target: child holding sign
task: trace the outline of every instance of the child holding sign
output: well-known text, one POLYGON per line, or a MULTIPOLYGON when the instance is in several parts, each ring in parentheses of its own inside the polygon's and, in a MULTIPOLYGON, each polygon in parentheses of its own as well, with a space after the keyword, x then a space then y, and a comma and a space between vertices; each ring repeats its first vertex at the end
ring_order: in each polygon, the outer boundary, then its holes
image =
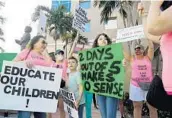
MULTIPOLYGON (((83 95, 83 89, 81 77, 80 72, 77 71, 78 62, 76 58, 74 57, 70 57, 68 60, 68 66, 70 70, 69 77, 69 78, 66 83, 66 86, 69 91, 74 93, 76 102, 75 105, 77 110, 78 108, 78 114, 79 118, 83 118, 83 113, 85 101, 83 95)), ((72 118, 70 115, 69 118, 72 118)))

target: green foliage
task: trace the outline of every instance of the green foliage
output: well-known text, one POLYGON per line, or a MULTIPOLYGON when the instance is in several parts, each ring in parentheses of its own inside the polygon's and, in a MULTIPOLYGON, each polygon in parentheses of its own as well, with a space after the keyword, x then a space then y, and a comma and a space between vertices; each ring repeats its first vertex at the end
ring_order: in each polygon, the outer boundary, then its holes
POLYGON ((130 6, 134 3, 131 1, 119 1, 121 0, 117 1, 119 0, 109 1, 104 0, 100 1, 94 1, 94 6, 96 7, 97 5, 99 9, 102 9, 101 14, 101 23, 106 22, 110 19, 109 18, 112 14, 114 10, 118 10, 123 17, 126 18, 127 18, 127 13, 125 9, 124 5, 130 5, 130 6))

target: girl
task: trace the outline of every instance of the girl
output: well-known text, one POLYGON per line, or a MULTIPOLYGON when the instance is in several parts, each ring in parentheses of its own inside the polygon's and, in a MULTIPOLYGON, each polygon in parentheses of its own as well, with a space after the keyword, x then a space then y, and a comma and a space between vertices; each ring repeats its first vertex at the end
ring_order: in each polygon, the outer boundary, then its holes
MULTIPOLYGON (((97 99, 99 108, 101 113, 102 118, 116 118, 116 114, 117 108, 118 100, 117 98, 100 95, 97 95, 97 99)), ((104 33, 100 34, 96 37, 96 38, 93 45, 93 48, 97 47, 104 46, 108 45, 112 43, 110 38, 104 33)))

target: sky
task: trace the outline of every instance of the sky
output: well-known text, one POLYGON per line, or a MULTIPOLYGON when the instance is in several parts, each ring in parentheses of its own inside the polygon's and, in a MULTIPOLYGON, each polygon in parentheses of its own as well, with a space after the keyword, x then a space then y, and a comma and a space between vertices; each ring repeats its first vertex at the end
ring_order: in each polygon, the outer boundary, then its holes
POLYGON ((51 6, 51 0, 4 0, 5 2, 5 6, 6 7, 2 8, 2 13, 6 20, 5 24, 3 25, 4 33, 5 33, 4 37, 6 41, 4 46, 5 50, 5 52, 15 52, 15 53, 20 51, 20 46, 15 43, 15 39, 20 39, 22 36, 23 35, 25 26, 30 25, 31 25, 33 30, 31 35, 33 36, 36 35, 37 30, 37 26, 36 23, 32 23, 31 20, 31 16, 35 9, 37 5, 43 5, 49 7, 51 6))

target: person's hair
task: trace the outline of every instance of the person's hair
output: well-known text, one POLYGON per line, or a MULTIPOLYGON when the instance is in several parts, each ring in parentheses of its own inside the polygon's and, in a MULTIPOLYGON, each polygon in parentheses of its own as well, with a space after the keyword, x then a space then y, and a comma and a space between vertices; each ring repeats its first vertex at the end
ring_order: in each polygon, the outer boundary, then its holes
POLYGON ((71 56, 73 57, 69 57, 68 60, 75 60, 78 65, 78 61, 75 57, 71 56))
POLYGON ((28 45, 28 48, 31 50, 33 50, 34 46, 41 38, 45 39, 45 37, 41 35, 38 35, 33 37, 28 45))
POLYGON ((108 35, 104 33, 102 33, 98 35, 94 41, 92 48, 93 46, 93 48, 98 47, 99 47, 98 44, 98 40, 101 35, 102 35, 106 38, 108 46, 110 44, 112 44, 112 42, 108 35))
POLYGON ((170 7, 171 5, 172 7, 172 1, 170 0, 166 0, 168 1, 164 1, 160 8, 162 11, 163 11, 170 7))

